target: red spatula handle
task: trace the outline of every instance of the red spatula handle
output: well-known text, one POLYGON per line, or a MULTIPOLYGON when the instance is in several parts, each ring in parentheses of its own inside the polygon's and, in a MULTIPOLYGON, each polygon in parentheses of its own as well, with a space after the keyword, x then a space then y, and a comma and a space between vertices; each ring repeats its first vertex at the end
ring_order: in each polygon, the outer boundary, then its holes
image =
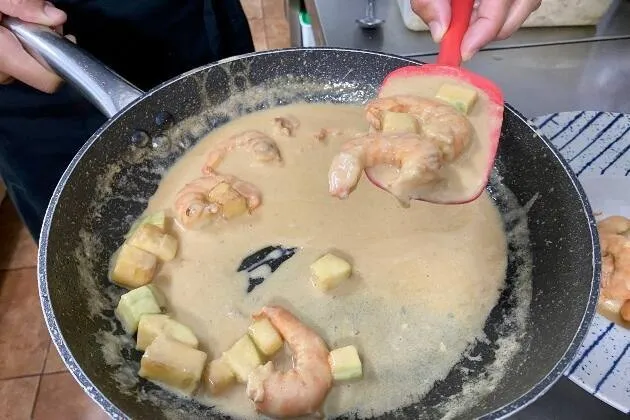
POLYGON ((452 15, 450 25, 441 42, 439 54, 437 60, 437 64, 448 66, 459 67, 462 61, 461 52, 461 44, 465 33, 468 29, 473 8, 474 0, 451 0, 452 15))

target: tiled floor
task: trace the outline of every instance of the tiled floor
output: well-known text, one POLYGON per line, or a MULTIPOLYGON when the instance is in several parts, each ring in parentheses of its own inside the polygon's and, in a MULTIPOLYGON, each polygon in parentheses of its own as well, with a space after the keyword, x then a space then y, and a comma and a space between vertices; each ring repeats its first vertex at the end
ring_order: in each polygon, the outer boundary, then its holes
MULTIPOLYGON (((44 419, 49 420, 87 420, 108 418, 103 411, 86 396, 68 372, 51 342, 42 317, 37 288, 36 273, 36 263, 37 247, 21 222, 10 200, 5 199, 0 206, 0 420, 44 419)), ((284 12, 284 0, 241 0, 249 20, 256 49, 260 50, 289 47, 289 31, 284 12)))

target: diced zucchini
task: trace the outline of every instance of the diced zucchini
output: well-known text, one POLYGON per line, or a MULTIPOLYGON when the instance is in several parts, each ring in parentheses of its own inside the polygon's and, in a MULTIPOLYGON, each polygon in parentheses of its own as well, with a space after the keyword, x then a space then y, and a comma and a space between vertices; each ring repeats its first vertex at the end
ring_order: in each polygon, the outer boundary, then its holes
POLYGON ((115 314, 121 323, 124 329, 128 334, 132 335, 136 332, 141 316, 147 314, 159 314, 161 310, 155 299, 153 294, 147 286, 143 286, 130 291, 122 295, 115 310, 115 314))
POLYGON ((127 240, 128 244, 148 252, 156 256, 163 261, 170 261, 175 257, 178 247, 178 243, 176 238, 164 232, 157 226, 150 224, 143 224, 137 228, 133 235, 127 240))
POLYGON ((351 265, 343 259, 332 254, 328 253, 313 263, 310 267, 312 275, 312 279, 314 286, 323 291, 327 291, 336 287, 342 282, 350 277, 352 270, 351 265))
POLYGON ((418 133, 418 124, 416 120, 411 114, 404 113, 385 111, 383 116, 382 129, 383 132, 398 133, 418 133))
POLYGON ((128 244, 123 244, 115 254, 112 268, 109 274, 110 279, 113 283, 126 288, 133 289, 147 284, 152 281, 154 275, 157 268, 157 256, 128 244))
POLYGON ((206 377, 205 375, 206 389, 213 395, 219 394, 232 385, 235 381, 235 375, 224 357, 214 360, 209 363, 206 368, 206 377))
POLYGON ((476 102, 478 95, 476 89, 468 88, 458 85, 452 84, 445 84, 440 87, 435 97, 452 105, 463 113, 468 114, 476 102))
POLYGON ((166 229, 166 215, 164 211, 160 211, 155 213, 145 216, 136 220, 131 226, 125 237, 126 240, 133 235, 137 229, 139 227, 144 224, 151 224, 156 226, 163 231, 167 230, 166 229))
POLYGON ((230 367, 235 374, 239 382, 243 383, 247 382, 249 374, 258 366, 262 364, 261 358, 254 344, 248 335, 244 335, 228 350, 222 354, 223 356, 230 367))
POLYGON ((158 314, 145 314, 140 317, 137 334, 136 345, 136 350, 144 351, 158 335, 163 334, 188 346, 193 348, 197 348, 199 344, 197 339, 192 330, 188 327, 172 319, 168 315, 158 314))
POLYGON ((206 353, 190 347, 184 344, 170 338, 165 335, 159 335, 147 348, 141 359, 141 365, 138 374, 142 377, 174 388, 186 395, 191 395, 198 386, 201 378, 207 357, 206 353))
POLYGON ((282 338, 275 328, 267 318, 261 318, 252 323, 249 327, 249 335, 257 347, 265 356, 269 357, 276 353, 283 345, 283 340, 282 338))
POLYGON ((209 200, 220 205, 222 215, 226 220, 238 216, 247 212, 247 203, 246 199, 228 184, 223 181, 210 191, 209 196, 209 200))
POLYGON ((329 362, 334 380, 341 381, 362 378, 362 364, 357 351, 355 347, 351 345, 345 347, 339 348, 331 351, 329 355, 329 362))
POLYGON ((171 318, 165 314, 145 314, 140 317, 137 330, 136 345, 136 350, 144 351, 162 331, 165 323, 171 318))
POLYGON ((148 284, 147 286, 152 292, 158 304, 162 309, 166 308, 166 304, 167 304, 165 296, 161 290, 155 285, 153 284, 148 284))

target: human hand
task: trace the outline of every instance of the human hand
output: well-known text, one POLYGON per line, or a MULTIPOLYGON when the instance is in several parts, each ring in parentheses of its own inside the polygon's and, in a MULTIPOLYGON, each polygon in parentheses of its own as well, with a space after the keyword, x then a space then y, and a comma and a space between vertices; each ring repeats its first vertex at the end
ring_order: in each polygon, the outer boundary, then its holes
MULTIPOLYGON (((471 17, 471 22, 462 42, 461 52, 463 61, 468 60, 481 48, 493 40, 498 39, 505 39, 512 35, 523 23, 531 13, 535 11, 541 4, 542 0, 477 0, 478 6, 474 8, 471 17)), ((411 0, 411 5, 414 12, 428 25, 435 42, 440 42, 449 25, 451 17, 451 1, 459 0, 411 0)))
MULTIPOLYGON (((7 29, 0 25, 0 84, 7 84, 16 79, 41 91, 51 93, 57 89, 62 81, 52 70, 39 62, 24 49, 16 37, 7 29)), ((61 33, 63 24, 66 20, 66 14, 47 1, 39 0, 0 0, 0 21, 3 15, 15 17, 27 22, 35 23, 51 27, 61 33)))

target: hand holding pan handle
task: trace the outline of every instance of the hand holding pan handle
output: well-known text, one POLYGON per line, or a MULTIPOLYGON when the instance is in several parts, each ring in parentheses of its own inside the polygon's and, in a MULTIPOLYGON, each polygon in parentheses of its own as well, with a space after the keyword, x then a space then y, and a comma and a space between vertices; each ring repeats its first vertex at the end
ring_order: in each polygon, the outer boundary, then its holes
POLYGON ((110 118, 144 93, 86 52, 52 30, 44 26, 25 22, 15 18, 3 16, 0 25, 9 29, 19 40, 28 51, 42 59, 61 77, 76 89, 105 115, 110 118))

